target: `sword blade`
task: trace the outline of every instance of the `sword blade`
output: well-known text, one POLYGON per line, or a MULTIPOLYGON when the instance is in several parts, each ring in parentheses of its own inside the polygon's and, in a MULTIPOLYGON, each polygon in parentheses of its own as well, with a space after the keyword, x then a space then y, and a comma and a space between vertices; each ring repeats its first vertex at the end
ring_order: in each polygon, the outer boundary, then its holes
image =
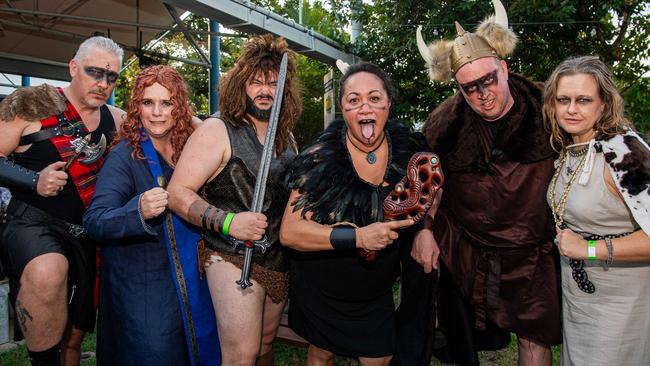
POLYGON ((286 52, 282 59, 278 75, 276 88, 267 131, 265 138, 261 161, 258 170, 251 207, 251 212, 261 212, 265 194, 266 184, 273 154, 274 149, 274 145, 282 102, 285 81, 287 72, 288 58, 286 52))
MULTIPOLYGON (((284 86, 286 78, 288 62, 288 55, 285 53, 282 58, 278 75, 274 99, 273 102, 267 132, 265 137, 263 150, 255 185, 254 192, 251 204, 251 211, 259 213, 262 212, 267 180, 274 149, 274 145, 282 102, 283 96, 284 86)), ((240 280, 235 282, 243 289, 254 285, 250 281, 250 271, 253 254, 253 246, 246 245, 244 249, 244 261, 240 280)))

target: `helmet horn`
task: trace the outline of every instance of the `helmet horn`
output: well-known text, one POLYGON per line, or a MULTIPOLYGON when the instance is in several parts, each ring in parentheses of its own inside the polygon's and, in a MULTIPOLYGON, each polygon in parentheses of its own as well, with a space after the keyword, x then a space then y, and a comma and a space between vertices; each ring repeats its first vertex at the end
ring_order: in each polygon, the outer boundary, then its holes
POLYGON ((425 61, 427 65, 431 63, 432 59, 432 57, 427 46, 422 37, 421 32, 422 26, 418 26, 416 32, 416 40, 418 48, 419 51, 422 57, 425 61))
POLYGON ((493 5, 495 10, 495 23, 502 26, 507 29, 508 27, 508 17, 505 8, 501 2, 500 0, 492 0, 493 5))

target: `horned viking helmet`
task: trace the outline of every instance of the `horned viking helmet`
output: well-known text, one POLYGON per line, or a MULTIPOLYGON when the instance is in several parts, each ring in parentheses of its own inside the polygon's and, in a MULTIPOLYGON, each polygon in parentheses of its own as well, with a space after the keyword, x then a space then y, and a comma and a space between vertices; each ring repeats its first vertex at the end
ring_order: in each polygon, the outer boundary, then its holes
POLYGON ((495 15, 486 18, 478 27, 474 33, 465 31, 459 23, 455 21, 457 36, 453 41, 441 40, 426 46, 421 34, 421 25, 417 29, 416 34, 417 46, 428 67, 430 80, 448 82, 461 67, 478 59, 486 57, 504 58, 514 51, 517 41, 517 36, 508 27, 508 19, 505 9, 500 0, 492 0, 495 11, 495 15))

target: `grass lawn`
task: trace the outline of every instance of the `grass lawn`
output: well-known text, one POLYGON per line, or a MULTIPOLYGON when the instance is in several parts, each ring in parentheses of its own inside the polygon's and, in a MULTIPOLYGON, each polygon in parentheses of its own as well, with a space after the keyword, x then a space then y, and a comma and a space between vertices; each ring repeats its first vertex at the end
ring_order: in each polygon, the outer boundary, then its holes
MULTIPOLYGON (((274 365, 282 366, 305 365, 306 349, 303 348, 277 343, 274 346, 274 365)), ((492 366, 505 366, 516 365, 517 357, 517 349, 514 336, 510 346, 500 351, 488 352, 482 352, 480 356, 481 361, 481 365, 492 366)), ((0 366, 30 366, 25 346, 19 346, 15 348, 0 354, 0 366)), ((94 352, 95 348, 95 334, 88 334, 85 339, 81 349, 85 352, 94 352)), ((335 360, 335 365, 345 366, 360 365, 356 360, 347 358, 337 357, 335 360)), ((553 365, 559 365, 559 347, 553 347, 553 365)), ((95 366, 95 357, 81 361, 81 366, 95 366)), ((434 360, 431 365, 443 365, 434 360)))

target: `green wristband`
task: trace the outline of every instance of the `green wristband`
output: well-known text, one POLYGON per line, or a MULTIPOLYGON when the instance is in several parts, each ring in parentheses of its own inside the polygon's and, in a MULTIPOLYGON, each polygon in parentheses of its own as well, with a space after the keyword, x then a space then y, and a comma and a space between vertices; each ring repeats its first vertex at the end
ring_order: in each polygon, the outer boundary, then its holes
POLYGON ((588 259, 592 261, 596 259, 596 249, 597 241, 595 240, 588 240, 588 259))
POLYGON ((225 235, 229 235, 229 228, 232 221, 235 215, 234 213, 230 212, 228 212, 224 220, 222 228, 222 233, 225 235))

